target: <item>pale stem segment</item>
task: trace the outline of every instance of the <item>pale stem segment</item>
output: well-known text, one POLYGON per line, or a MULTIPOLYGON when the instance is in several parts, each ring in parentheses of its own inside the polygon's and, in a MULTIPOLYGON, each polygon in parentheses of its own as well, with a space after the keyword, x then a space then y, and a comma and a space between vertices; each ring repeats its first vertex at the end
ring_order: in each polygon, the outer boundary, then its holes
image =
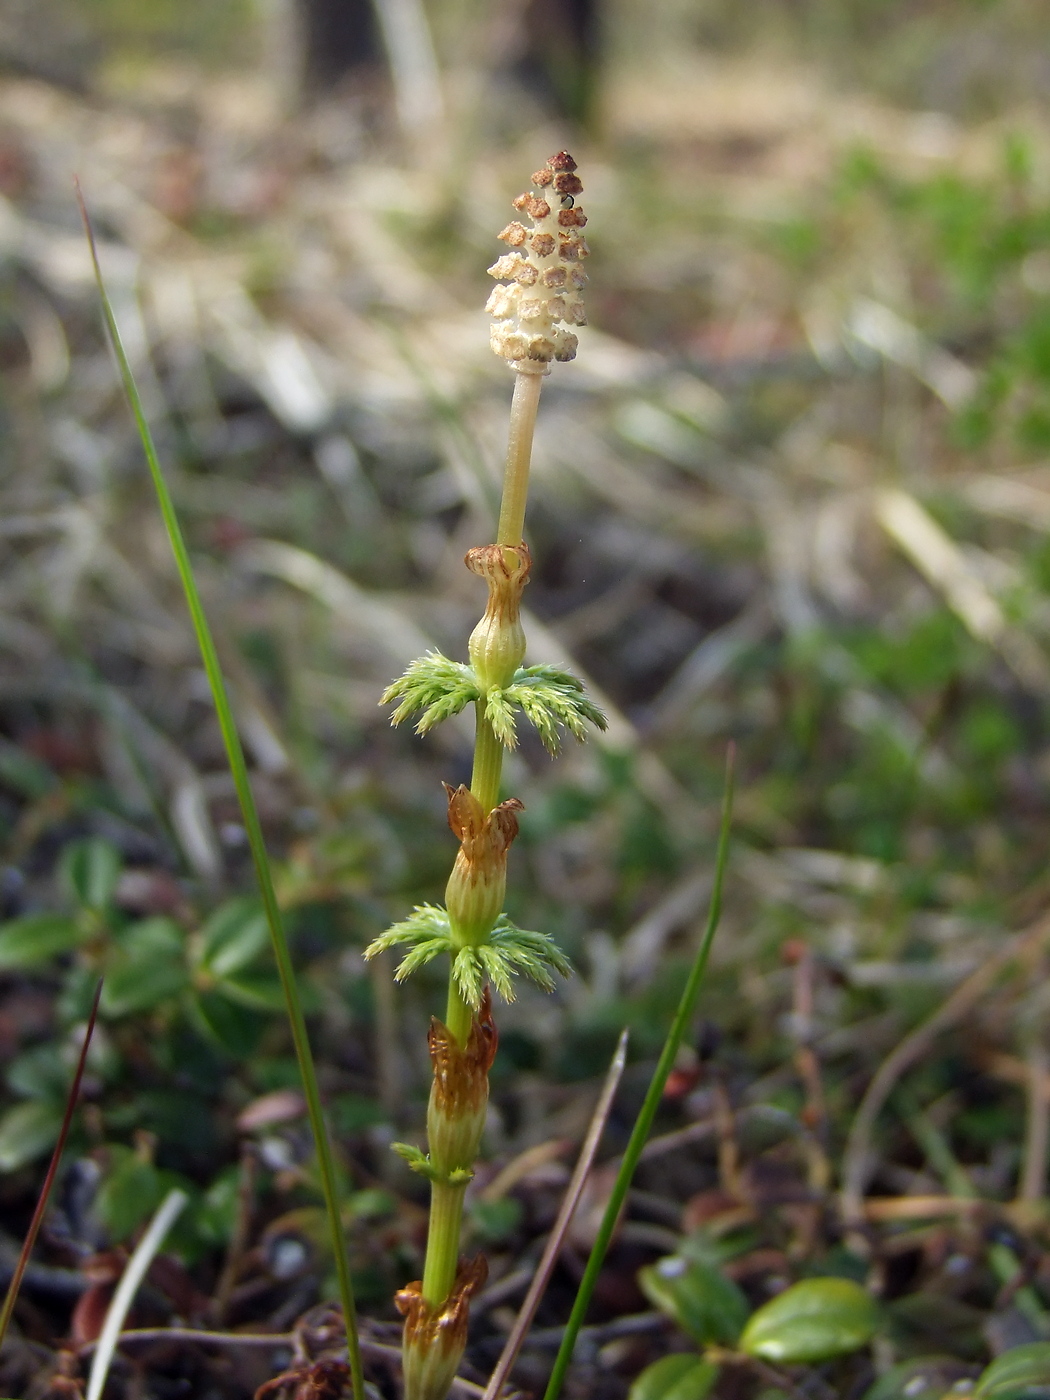
POLYGON ((450 1033, 461 1048, 465 1046, 469 1037, 473 1018, 473 1012, 462 996, 455 978, 450 975, 445 1023, 450 1033))
MULTIPOLYGON (((507 456, 496 543, 506 546, 518 546, 522 541, 528 492, 532 447, 540 394, 546 366, 533 370, 517 370, 511 408, 507 456)), ((483 703, 477 705, 477 724, 471 790, 487 814, 498 804, 503 757, 503 747, 485 716, 483 703)))
POLYGON ((483 702, 478 701, 476 711, 476 734, 471 786, 471 791, 481 805, 486 815, 498 804, 504 750, 484 712, 483 702))
POLYGON ((427 1246, 422 1285, 422 1294, 425 1301, 433 1306, 441 1306, 451 1293, 455 1281, 458 1261, 460 1235, 466 1184, 452 1185, 433 1181, 430 1208, 427 1246))
POLYGON ((547 367, 541 364, 536 370, 517 369, 511 409, 508 448, 501 507, 496 542, 501 545, 516 546, 522 542, 534 431, 542 383, 547 367))

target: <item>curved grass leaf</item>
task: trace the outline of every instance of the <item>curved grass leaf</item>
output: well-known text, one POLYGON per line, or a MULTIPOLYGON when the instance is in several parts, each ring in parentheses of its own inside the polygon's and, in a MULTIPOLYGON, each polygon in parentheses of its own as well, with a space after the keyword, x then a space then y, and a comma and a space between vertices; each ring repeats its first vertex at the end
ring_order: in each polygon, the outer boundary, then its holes
POLYGON ((262 830, 239 737, 211 630, 206 618, 182 531, 159 461, 145 413, 102 276, 89 217, 78 184, 76 192, 88 240, 107 330, 117 361, 123 386, 136 424, 183 589, 214 702, 250 846, 283 990, 317 1154, 322 1193, 325 1201, 344 1317, 355 1400, 366 1399, 348 1254, 341 1221, 335 1164, 324 1121, 317 1079, 293 967, 270 869, 262 830))

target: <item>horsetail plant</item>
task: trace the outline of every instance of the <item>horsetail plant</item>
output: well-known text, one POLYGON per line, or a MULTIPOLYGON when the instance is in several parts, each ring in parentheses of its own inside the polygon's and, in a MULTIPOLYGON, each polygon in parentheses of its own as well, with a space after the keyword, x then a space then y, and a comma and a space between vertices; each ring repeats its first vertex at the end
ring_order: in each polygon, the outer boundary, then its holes
MULTIPOLYGON (((430 1179, 432 1200, 423 1278, 401 1289, 395 1299, 405 1318, 403 1364, 405 1400, 446 1400, 465 1346, 469 1302, 487 1275, 484 1258, 461 1264, 459 1248, 464 1197, 479 1149, 488 1099, 488 1074, 498 1044, 490 989, 509 1002, 517 973, 552 991, 555 974, 568 975, 569 962, 548 935, 517 928, 503 911, 508 851, 518 832, 519 799, 499 797, 504 753, 516 746, 518 713, 533 724, 549 753, 556 754, 564 730, 582 741, 590 724, 604 730, 606 721, 574 676, 554 666, 526 666, 520 606, 532 562, 523 534, 533 436, 542 381, 554 360, 572 360, 578 345, 570 326, 585 324, 582 301, 585 215, 574 203, 582 188, 572 157, 561 151, 532 177, 534 189, 513 201, 532 226, 513 221, 498 235, 511 248, 488 271, 500 281, 486 305, 493 317, 491 347, 515 372, 506 467, 496 542, 469 550, 464 563, 488 586, 486 611, 469 639, 467 664, 431 652, 412 663, 381 699, 398 703, 391 720, 396 725, 415 714, 420 735, 473 703, 477 728, 471 783, 447 790, 449 824, 460 845, 445 891, 445 906, 423 905, 370 944, 366 957, 399 946, 405 954, 394 976, 400 981, 444 952, 450 959, 446 1020, 432 1020, 428 1040, 434 1076, 427 1115, 428 1153, 400 1143, 394 1146, 410 1167, 430 1179)), ((145 454, 209 681, 248 837, 283 988, 317 1153, 319 1183, 326 1206, 344 1316, 354 1399, 367 1400, 332 1149, 327 1136, 312 1055, 243 749, 185 543, 100 271, 91 227, 78 189, 106 325, 145 454)), ((730 756, 708 923, 603 1216, 544 1400, 557 1400, 598 1275, 678 1047, 693 1013, 719 917, 728 850, 732 781, 730 756)), ((622 1040, 557 1230, 565 1230, 594 1150, 622 1065, 626 1042, 622 1040)), ((535 1308, 539 1290, 533 1290, 486 1396, 497 1393, 535 1308)), ((558 1249, 556 1238, 545 1256, 548 1269, 558 1249)))
POLYGON ((467 551, 465 566, 487 583, 486 611, 468 640, 469 663, 458 663, 434 651, 417 660, 383 693, 382 702, 398 702, 391 721, 396 725, 417 713, 420 734, 473 703, 477 724, 471 786, 447 787, 449 827, 461 843, 445 890, 445 906, 422 905, 369 945, 367 958, 396 946, 406 951, 395 975, 399 982, 443 952, 450 958, 446 1020, 431 1020, 429 1046, 434 1075, 427 1116, 428 1153, 400 1143, 394 1146, 411 1168, 431 1180, 431 1207, 423 1278, 400 1290, 395 1301, 406 1319, 403 1346, 405 1400, 445 1400, 465 1346, 469 1301, 487 1276, 483 1255, 461 1264, 459 1248, 464 1198, 480 1145, 488 1098, 488 1075, 497 1045, 490 987, 506 1002, 514 997, 513 977, 521 973, 547 991, 571 968, 550 936, 517 928, 503 911, 508 851, 516 836, 522 803, 513 796, 500 801, 503 756, 517 744, 517 712, 532 723, 550 754, 557 752, 563 729, 583 740, 588 723, 604 729, 606 720, 575 677, 553 666, 524 666, 526 643, 519 610, 532 562, 523 536, 533 435, 542 381, 553 360, 572 360, 578 340, 568 326, 586 321, 580 292, 587 279, 580 264, 589 251, 582 233, 587 218, 574 201, 583 188, 571 156, 561 151, 531 178, 534 189, 513 201, 531 227, 514 220, 498 236, 511 248, 488 271, 500 281, 485 307, 493 316, 491 347, 515 372, 507 458, 496 541, 467 551))

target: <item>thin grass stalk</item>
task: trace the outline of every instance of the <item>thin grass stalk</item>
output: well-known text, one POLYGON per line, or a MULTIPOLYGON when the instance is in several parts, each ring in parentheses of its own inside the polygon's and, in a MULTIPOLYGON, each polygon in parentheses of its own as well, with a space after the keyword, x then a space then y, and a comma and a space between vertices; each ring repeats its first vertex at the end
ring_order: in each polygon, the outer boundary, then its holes
POLYGON ((734 781, 735 748, 731 744, 727 756, 720 828, 708 920, 673 1021, 626 1149, 585 1270, 543 1400, 557 1400, 573 1357, 576 1342, 632 1179, 648 1137, 679 1048, 691 1020, 706 971, 711 947, 721 914, 723 886, 729 847, 734 781))
POLYGON ((625 1066, 629 1032, 625 1029, 622 1033, 608 1071, 575 1167, 556 1219, 525 1298, 485 1391, 484 1400, 496 1400, 516 1360, 543 1296, 590 1173, 625 1066))
POLYGON ((324 1120, 318 1083, 291 957, 269 865, 266 848, 244 756, 212 634, 201 601, 181 527, 163 474, 135 380, 105 287, 89 216, 78 182, 76 193, 86 232, 106 324, 128 401, 138 430, 206 672, 249 843, 284 996, 316 1150, 321 1188, 326 1208, 347 1335, 347 1344, 355 1400, 366 1400, 349 1259, 342 1224, 334 1160, 324 1120))
POLYGON ((433 156, 436 143, 441 140, 446 122, 445 106, 436 54, 425 8, 420 0, 373 0, 389 62, 399 122, 405 137, 416 144, 418 157, 433 156))
POLYGON ((97 984, 75 1072, 67 1098, 62 1123, 50 1162, 0 1313, 0 1349, 3 1344, 24 1275, 42 1223, 71 1125, 87 1060, 89 1048, 97 1017, 103 983, 101 977, 97 984))
POLYGON ((1018 1201, 1040 1202, 1046 1194, 1048 1157, 1050 1157, 1050 1101, 1047 1096, 1047 1082, 1050 1071, 1050 1059, 1045 1046, 1036 1039, 1030 1047, 1026 1058, 1027 1070, 1027 1108, 1023 1166, 1017 1192, 1018 1201))

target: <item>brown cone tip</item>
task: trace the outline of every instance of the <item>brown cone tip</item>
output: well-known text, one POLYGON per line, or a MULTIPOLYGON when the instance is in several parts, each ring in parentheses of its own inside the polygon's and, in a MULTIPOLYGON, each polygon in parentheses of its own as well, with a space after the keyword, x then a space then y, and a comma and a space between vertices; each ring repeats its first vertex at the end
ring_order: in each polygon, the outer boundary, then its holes
POLYGON ((575 172, 577 169, 577 164, 570 154, 563 150, 552 156, 547 162, 548 167, 555 172, 575 172))
POLYGON ((577 175, 570 173, 564 173, 556 176, 554 183, 554 188, 559 194, 574 196, 583 192, 583 184, 577 175))

